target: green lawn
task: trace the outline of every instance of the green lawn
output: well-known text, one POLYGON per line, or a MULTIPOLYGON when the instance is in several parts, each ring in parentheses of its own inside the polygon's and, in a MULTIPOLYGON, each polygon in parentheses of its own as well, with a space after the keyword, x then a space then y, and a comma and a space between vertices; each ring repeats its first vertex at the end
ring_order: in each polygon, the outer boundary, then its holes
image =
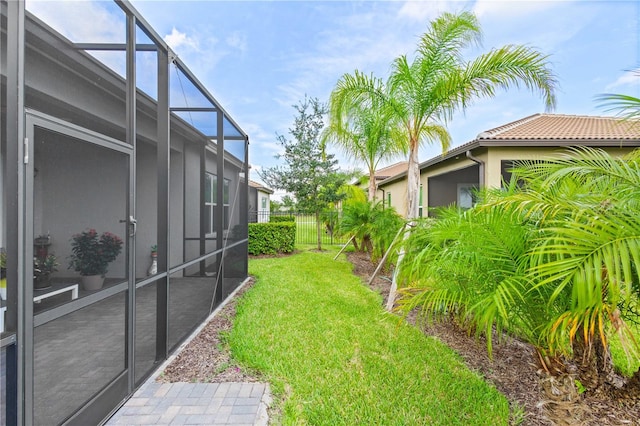
POLYGON ((272 386, 280 417, 275 422, 283 424, 346 425, 506 425, 509 421, 508 401, 501 394, 464 366, 460 359, 449 348, 408 325, 400 325, 397 318, 388 314, 382 309, 380 296, 367 288, 351 271, 351 265, 342 257, 336 261, 332 261, 337 249, 321 253, 306 251, 287 257, 249 260, 249 272, 257 277, 257 283, 240 301, 233 329, 229 337, 232 353, 240 362, 263 373, 272 386))

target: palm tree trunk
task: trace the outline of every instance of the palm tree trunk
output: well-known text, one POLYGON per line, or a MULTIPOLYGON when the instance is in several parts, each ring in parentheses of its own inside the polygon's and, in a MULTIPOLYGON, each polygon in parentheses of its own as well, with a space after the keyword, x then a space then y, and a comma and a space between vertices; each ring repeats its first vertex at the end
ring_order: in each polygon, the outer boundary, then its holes
POLYGON ((591 342, 587 343, 584 339, 584 331, 582 325, 578 330, 572 345, 573 353, 573 358, 577 364, 580 382, 589 390, 596 390, 606 383, 611 384, 615 383, 617 380, 608 346, 605 346, 597 333, 592 338, 591 342))
POLYGON ((413 220, 419 216, 419 198, 420 174, 418 156, 418 142, 413 140, 410 143, 411 148, 409 158, 407 174, 407 205, 406 218, 410 221, 405 231, 403 238, 403 244, 400 248, 397 262, 393 273, 392 282, 386 307, 388 311, 392 311, 395 302, 398 286, 398 273, 405 254, 404 244, 409 237, 411 228, 416 225, 413 220))
POLYGON ((375 201, 376 195, 375 171, 371 171, 373 172, 370 172, 369 181, 368 191, 369 201, 375 201))
POLYGON ((406 219, 414 219, 418 217, 419 209, 419 198, 420 176, 418 153, 418 142, 412 140, 410 143, 410 150, 407 173, 407 204, 406 219))

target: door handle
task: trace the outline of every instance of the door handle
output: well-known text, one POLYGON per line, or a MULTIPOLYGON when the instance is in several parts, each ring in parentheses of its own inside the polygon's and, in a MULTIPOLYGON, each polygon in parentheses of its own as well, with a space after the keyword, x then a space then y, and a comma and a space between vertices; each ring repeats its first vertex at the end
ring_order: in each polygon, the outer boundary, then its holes
POLYGON ((131 215, 127 221, 127 219, 118 221, 121 223, 128 223, 131 229, 131 231, 129 235, 131 237, 135 236, 135 235, 137 231, 137 220, 131 215))

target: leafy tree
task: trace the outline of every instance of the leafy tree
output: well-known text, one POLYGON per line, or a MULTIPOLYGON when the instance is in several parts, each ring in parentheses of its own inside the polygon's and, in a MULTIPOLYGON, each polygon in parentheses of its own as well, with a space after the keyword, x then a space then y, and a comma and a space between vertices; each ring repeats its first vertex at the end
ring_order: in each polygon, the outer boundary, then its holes
POLYGON ((296 203, 294 199, 289 195, 284 195, 281 201, 283 206, 290 212, 294 210, 296 210, 296 203))
POLYGON ((294 195, 299 209, 315 214, 317 231, 317 248, 321 250, 322 225, 321 212, 334 203, 339 201, 345 196, 338 190, 346 181, 348 175, 337 170, 337 161, 332 154, 327 154, 324 145, 320 139, 320 133, 324 125, 323 116, 326 112, 326 107, 316 98, 306 98, 294 107, 298 114, 295 118, 293 127, 288 131, 294 139, 288 139, 281 135, 277 135, 277 141, 284 149, 284 154, 275 157, 284 159, 286 165, 268 168, 259 173, 260 177, 271 187, 284 190, 294 195))
POLYGON ((270 200, 270 212, 278 212, 283 207, 283 203, 281 201, 275 200, 270 200))
POLYGON ((331 116, 337 121, 355 108, 355 114, 374 109, 382 109, 379 115, 391 121, 393 128, 399 127, 404 133, 404 152, 408 153, 407 198, 407 219, 417 218, 419 209, 419 164, 418 151, 421 144, 439 141, 444 151, 449 147, 451 138, 445 126, 446 122, 456 110, 464 109, 475 99, 495 96, 497 89, 523 85, 532 90, 540 90, 548 109, 555 105, 554 91, 556 80, 548 65, 547 57, 533 49, 523 46, 509 45, 494 49, 468 62, 463 59, 462 50, 480 41, 481 31, 476 17, 470 11, 457 14, 445 13, 431 23, 429 29, 420 39, 415 58, 411 62, 405 54, 393 61, 391 73, 386 82, 372 75, 367 75, 357 70, 352 74, 345 74, 338 82, 331 96, 331 116))

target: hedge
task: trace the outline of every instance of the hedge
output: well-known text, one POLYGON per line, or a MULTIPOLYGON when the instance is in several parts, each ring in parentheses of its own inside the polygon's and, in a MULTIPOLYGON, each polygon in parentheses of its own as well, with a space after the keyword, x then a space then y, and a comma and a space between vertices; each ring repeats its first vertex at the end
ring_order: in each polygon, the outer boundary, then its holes
POLYGON ((295 222, 295 217, 291 215, 287 215, 279 216, 271 215, 269 219, 269 222, 274 223, 291 222, 295 222))
POLYGON ((296 226, 294 222, 289 221, 280 223, 250 223, 248 230, 248 253, 252 255, 268 254, 289 253, 293 252, 295 244, 296 226))

